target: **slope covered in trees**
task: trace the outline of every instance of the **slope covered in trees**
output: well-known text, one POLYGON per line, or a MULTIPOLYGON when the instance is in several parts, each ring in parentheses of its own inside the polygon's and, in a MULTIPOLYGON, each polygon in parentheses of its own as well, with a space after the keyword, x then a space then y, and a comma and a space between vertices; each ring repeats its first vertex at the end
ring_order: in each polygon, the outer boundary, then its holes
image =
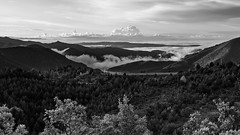
POLYGON ((134 62, 118 66, 108 69, 110 70, 107 71, 116 72, 114 71, 119 72, 124 72, 128 73, 126 72, 135 73, 145 73, 143 72, 150 73, 161 73, 163 69, 171 64, 175 63, 175 61, 136 61, 138 62, 134 62))
POLYGON ((182 133, 182 127, 188 119, 190 114, 197 110, 205 112, 214 112, 216 109, 212 100, 220 98, 225 101, 229 101, 231 105, 240 100, 239 84, 240 68, 233 63, 229 63, 222 65, 212 63, 204 68, 196 65, 196 68, 187 72, 181 72, 173 76, 139 76, 115 75, 105 74, 94 70, 83 68, 76 68, 69 66, 45 72, 33 71, 35 70, 27 71, 19 69, 11 69, 1 70, 0 75, 0 105, 6 104, 10 107, 16 107, 22 109, 13 109, 12 112, 15 119, 16 125, 25 124, 28 131, 32 134, 36 134, 43 131, 45 124, 43 120, 45 110, 53 109, 55 104, 53 98, 57 97, 62 100, 69 99, 76 101, 80 104, 87 107, 86 114, 90 120, 92 115, 104 116, 106 113, 115 115, 118 111, 118 99, 126 95, 129 99, 129 103, 135 106, 136 112, 141 117, 147 115, 147 128, 155 134, 165 134, 182 133), (180 78, 184 75, 187 79, 187 83, 180 82, 180 78))

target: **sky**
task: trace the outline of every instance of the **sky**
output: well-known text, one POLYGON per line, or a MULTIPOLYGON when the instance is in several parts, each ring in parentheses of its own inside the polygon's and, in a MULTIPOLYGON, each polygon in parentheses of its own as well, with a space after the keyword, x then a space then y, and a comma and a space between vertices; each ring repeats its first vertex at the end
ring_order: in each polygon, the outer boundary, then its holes
POLYGON ((150 35, 158 33, 198 33, 233 32, 240 31, 240 0, 0 0, 0 36, 18 36, 25 37, 39 35, 43 33, 46 33, 50 35, 58 35, 58 34, 71 32, 75 30, 81 33, 89 32, 96 33, 111 34, 111 32, 117 29, 131 25, 132 26, 136 26, 142 34, 150 35))

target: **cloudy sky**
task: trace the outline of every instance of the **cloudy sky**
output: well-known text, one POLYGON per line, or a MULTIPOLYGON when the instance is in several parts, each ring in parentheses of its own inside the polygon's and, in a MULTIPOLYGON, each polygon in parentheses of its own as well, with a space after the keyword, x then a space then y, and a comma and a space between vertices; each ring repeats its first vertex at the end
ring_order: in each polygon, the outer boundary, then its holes
POLYGON ((141 33, 148 35, 158 33, 199 33, 240 31, 240 0, 0 0, 0 35, 23 36, 27 36, 38 35, 42 33, 47 33, 51 35, 54 35, 75 30, 82 33, 87 32, 110 34, 112 30, 130 25, 135 26, 141 30, 141 33))

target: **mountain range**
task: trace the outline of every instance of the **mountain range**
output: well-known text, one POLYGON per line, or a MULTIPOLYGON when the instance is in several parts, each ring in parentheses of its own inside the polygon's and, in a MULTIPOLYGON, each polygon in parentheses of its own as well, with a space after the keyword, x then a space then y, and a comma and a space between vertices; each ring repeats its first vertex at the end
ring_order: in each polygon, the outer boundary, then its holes
POLYGON ((127 48, 142 47, 197 47, 201 45, 167 45, 163 44, 149 43, 143 43, 127 42, 84 42, 82 43, 81 44, 81 45, 92 46, 108 46, 122 48, 127 48))
MULTIPOLYGON (((9 67, 17 67, 25 69, 32 69, 45 70, 53 68, 60 66, 70 65, 79 67, 83 67, 87 68, 87 66, 81 63, 74 62, 68 59, 63 55, 80 56, 84 54, 95 57, 98 61, 103 61, 105 55, 112 55, 120 58, 123 57, 139 57, 137 56, 145 57, 149 56, 156 59, 160 57, 169 58, 175 55, 164 51, 136 51, 128 50, 121 48, 117 47, 91 48, 76 44, 71 44, 60 42, 48 43, 44 43, 29 41, 24 41, 16 39, 5 37, 0 37, 0 68, 9 67), (51 49, 56 49, 64 53, 60 54, 51 49)), ((126 64, 114 67, 109 69, 109 71, 114 72, 130 72, 134 73, 141 72, 177 72, 181 70, 187 70, 193 67, 197 64, 204 67, 212 62, 216 62, 225 63, 229 62, 240 63, 240 38, 236 38, 225 42, 202 50, 196 53, 188 55, 180 61, 139 61, 126 64)), ((116 45, 121 43, 115 43, 116 45)))
POLYGON ((159 61, 155 62, 151 61, 144 62, 144 61, 130 63, 128 64, 122 65, 115 67, 109 69, 109 71, 114 72, 162 72, 171 72, 184 71, 194 67, 197 63, 198 64, 203 67, 204 67, 212 62, 227 63, 227 62, 240 63, 240 38, 237 38, 230 40, 211 47, 203 49, 202 51, 189 55, 185 56, 185 58, 180 61, 159 61), (137 66, 137 70, 135 69, 137 66))

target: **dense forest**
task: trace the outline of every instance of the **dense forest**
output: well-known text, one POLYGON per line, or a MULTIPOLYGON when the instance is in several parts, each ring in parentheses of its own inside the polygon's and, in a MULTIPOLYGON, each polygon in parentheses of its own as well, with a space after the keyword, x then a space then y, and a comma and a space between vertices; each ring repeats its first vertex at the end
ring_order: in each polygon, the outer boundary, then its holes
POLYGON ((45 110, 53 109, 55 106, 54 98, 57 97, 61 100, 66 99, 71 99, 86 107, 86 111, 87 119, 91 119, 92 115, 104 116, 104 114, 116 114, 118 110, 118 100, 125 95, 129 98, 130 102, 134 107, 139 116, 147 115, 147 128, 155 134, 183 134, 183 125, 189 120, 189 115, 198 110, 208 115, 209 113, 217 110, 213 99, 220 99, 229 102, 230 106, 236 104, 240 99, 239 83, 240 71, 240 66, 230 62, 222 65, 212 63, 203 68, 198 65, 195 68, 185 72, 180 72, 176 75, 160 76, 161 75, 146 76, 113 75, 96 70, 66 66, 43 72, 32 70, 28 71, 20 69, 5 69, 0 71, 0 106, 6 104, 9 108, 13 107, 11 111, 15 120, 16 125, 25 124, 30 134, 37 134, 43 131, 45 124, 43 120, 45 110), (188 82, 184 82, 179 79, 184 76, 188 82))

